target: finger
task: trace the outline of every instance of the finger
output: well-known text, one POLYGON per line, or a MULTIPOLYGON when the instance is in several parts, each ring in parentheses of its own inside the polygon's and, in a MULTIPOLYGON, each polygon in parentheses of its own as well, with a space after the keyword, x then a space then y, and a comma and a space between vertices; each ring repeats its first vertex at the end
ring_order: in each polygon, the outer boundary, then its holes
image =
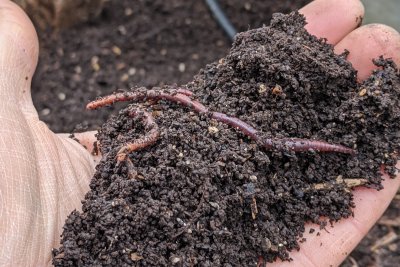
POLYGON ((364 14, 364 8, 360 0, 315 0, 298 11, 306 17, 307 22, 306 29, 312 34, 322 38, 326 38, 330 44, 335 44, 338 42, 354 29, 360 25, 364 14))
MULTIPOLYGON (((97 146, 97 139, 95 135, 97 134, 97 131, 88 131, 86 132, 78 133, 74 133, 73 138, 74 139, 78 142, 92 155, 95 162, 95 164, 99 162, 101 158, 101 154, 97 146)), ((72 139, 70 134, 57 134, 60 138, 67 139, 72 139)))
MULTIPOLYGON (((270 265, 275 267, 294 266, 338 266, 345 259, 372 227, 381 216, 388 206, 400 187, 400 175, 395 179, 391 179, 386 175, 384 175, 385 180, 383 183, 384 189, 380 191, 364 188, 359 188, 354 191, 354 201, 356 206, 354 210, 354 218, 344 219, 334 224, 332 228, 328 227, 327 231, 321 230, 318 237, 316 233, 320 227, 316 225, 309 225, 306 229, 304 237, 308 240, 301 245, 300 251, 290 253, 293 259, 293 263, 284 262, 280 262, 275 265, 270 265), (317 231, 309 235, 309 228, 315 228, 317 231)), ((399 162, 396 167, 400 167, 399 162)))
POLYGON ((1 65, 0 78, 1 81, 10 81, 10 83, 3 83, 0 87, 1 96, 0 101, 4 101, 14 105, 24 112, 29 113, 33 115, 37 115, 33 107, 30 92, 30 85, 33 74, 37 64, 38 56, 38 40, 33 26, 26 14, 15 4, 7 0, 0 0, 0 52, 0 67, 1 65))
POLYGON ((355 30, 348 35, 336 45, 335 52, 340 53, 345 49, 349 50, 350 52, 348 59, 358 71, 358 79, 363 80, 367 78, 376 67, 371 60, 377 58, 381 55, 387 58, 392 58, 398 66, 400 63, 400 34, 392 28, 385 25, 375 24, 369 24, 371 25, 366 25, 355 30))

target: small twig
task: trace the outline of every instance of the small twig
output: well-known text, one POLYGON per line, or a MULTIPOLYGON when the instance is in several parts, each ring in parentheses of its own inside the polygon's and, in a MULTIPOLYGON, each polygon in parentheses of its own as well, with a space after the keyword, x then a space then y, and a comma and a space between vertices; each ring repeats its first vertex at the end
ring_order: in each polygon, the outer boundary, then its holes
POLYGON ((250 205, 251 207, 251 209, 252 219, 255 220, 257 216, 258 212, 257 204, 255 196, 252 196, 252 200, 250 205))
POLYGON ((328 182, 315 184, 310 187, 307 191, 314 189, 315 190, 324 190, 331 189, 337 184, 344 184, 346 185, 346 189, 349 189, 367 184, 368 182, 368 180, 367 179, 359 178, 345 178, 344 180, 340 174, 336 179, 335 183, 332 183, 328 182))
POLYGON ((394 229, 389 228, 390 231, 384 236, 375 242, 375 244, 371 247, 371 251, 374 252, 378 249, 388 245, 390 244, 399 238, 399 235, 396 234, 393 230, 394 229))
MULTIPOLYGON (((344 184, 345 186, 344 190, 350 192, 350 189, 367 184, 368 184, 369 180, 361 178, 347 178, 343 179, 341 175, 339 175, 334 182, 330 182, 316 183, 304 188, 299 189, 302 193, 306 193, 311 191, 314 190, 318 191, 323 190, 328 190, 333 189, 336 185, 340 184, 344 184)), ((278 194, 279 199, 280 198, 292 196, 292 192, 284 192, 286 193, 282 193, 278 194)))
POLYGON ((400 217, 399 217, 395 219, 387 219, 383 218, 378 221, 379 226, 380 225, 383 225, 389 227, 400 227, 400 217))
POLYGON ((352 265, 351 267, 359 267, 358 263, 356 261, 353 257, 349 256, 349 260, 351 261, 352 265))

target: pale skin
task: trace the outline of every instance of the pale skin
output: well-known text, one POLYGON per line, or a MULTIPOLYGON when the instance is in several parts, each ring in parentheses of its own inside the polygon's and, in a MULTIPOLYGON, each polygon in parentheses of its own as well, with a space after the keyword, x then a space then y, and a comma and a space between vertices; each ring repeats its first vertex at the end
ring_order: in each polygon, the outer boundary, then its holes
MULTIPOLYGON (((51 263, 51 248, 59 246, 59 239, 66 216, 74 209, 80 209, 80 202, 88 188, 89 181, 93 174, 97 159, 93 158, 87 150, 64 134, 56 134, 50 131, 44 123, 40 121, 31 100, 30 91, 31 80, 37 63, 38 53, 38 42, 35 30, 30 21, 20 8, 8 0, 0 0, 0 175, 0 266, 45 266, 51 263)), ((374 67, 370 60, 380 55, 393 58, 399 65, 400 61, 400 35, 393 29, 383 25, 368 25, 357 28, 358 18, 364 14, 364 8, 358 0, 316 0, 301 10, 308 22, 307 30, 318 36, 327 38, 328 42, 334 44, 336 52, 341 52, 345 48, 351 51, 349 59, 359 72, 358 77, 361 81, 366 78, 374 67)), ((366 234, 388 206, 400 185, 400 179, 385 179, 384 183, 385 189, 379 192, 363 188, 356 189, 354 193, 357 206, 354 210, 354 218, 342 220, 327 232, 322 231, 320 236, 306 234, 307 242, 302 244, 300 251, 291 253, 294 262, 278 262, 268 266, 338 266, 366 234)), ((77 135, 78 139, 90 149, 94 139, 94 131, 77 135)))

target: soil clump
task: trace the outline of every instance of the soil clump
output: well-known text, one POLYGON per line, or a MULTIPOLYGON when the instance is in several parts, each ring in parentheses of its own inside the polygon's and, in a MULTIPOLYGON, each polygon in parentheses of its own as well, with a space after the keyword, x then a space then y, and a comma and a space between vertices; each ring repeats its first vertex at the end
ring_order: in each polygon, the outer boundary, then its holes
MULTIPOLYGON (((58 266, 253 266, 278 259, 290 260, 290 251, 300 248, 305 222, 318 223, 321 227, 352 215, 353 201, 348 179, 358 180, 358 183, 381 190, 381 165, 391 175, 395 175, 400 141, 400 80, 399 71, 390 59, 379 58, 374 63, 381 68, 362 84, 357 83, 356 72, 346 60, 346 53, 335 56, 332 46, 306 32, 304 18, 296 12, 288 15, 275 14, 270 26, 244 32, 238 35, 228 55, 217 62, 207 65, 192 81, 183 87, 193 92, 193 98, 212 110, 238 118, 254 127, 267 138, 306 138, 344 145, 357 151, 356 155, 336 153, 320 153, 316 151, 296 152, 286 147, 266 150, 239 131, 186 107, 166 101, 149 104, 133 104, 109 119, 101 128, 98 137, 103 157, 90 184, 91 191, 86 195, 81 212, 75 210, 66 220, 60 249, 54 250, 53 263, 58 266), (121 145, 143 136, 148 129, 140 116, 131 119, 129 112, 134 108, 141 108, 152 113, 159 128, 160 136, 156 143, 141 151, 130 154, 129 161, 120 162, 116 161, 121 145)), ((177 86, 164 86, 153 90, 172 90, 177 86)))

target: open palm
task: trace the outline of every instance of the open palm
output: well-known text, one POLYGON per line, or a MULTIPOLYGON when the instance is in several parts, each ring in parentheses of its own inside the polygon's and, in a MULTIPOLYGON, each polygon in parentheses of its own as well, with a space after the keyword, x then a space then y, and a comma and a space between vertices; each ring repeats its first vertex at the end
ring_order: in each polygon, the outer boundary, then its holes
MULTIPOLYGON (((0 154, 0 243, 0 266, 43 266, 51 264, 51 249, 58 246, 64 220, 73 209, 79 209, 84 195, 89 189, 88 184, 93 173, 96 161, 82 145, 62 134, 54 134, 40 121, 32 103, 30 92, 30 84, 37 63, 38 53, 38 43, 35 31, 29 19, 16 5, 7 0, 0 0, 0 154)), ((380 55, 393 58, 398 64, 400 60, 400 34, 384 25, 369 25, 357 28, 364 11, 361 3, 357 0, 316 0, 301 10, 308 22, 307 28, 311 33, 324 38, 334 45, 337 52, 342 52, 345 48, 351 51, 349 59, 358 71, 360 80, 366 78, 374 67, 370 60, 380 55)), ((357 244, 384 211, 400 185, 400 179, 387 179, 384 183, 385 188, 382 192, 366 189, 356 189, 355 200, 357 207, 354 211, 356 217, 339 222, 327 233, 322 233, 321 236, 310 235, 299 251, 291 254, 294 262, 275 263, 270 266, 323 266, 338 265, 357 244)), ((88 132, 77 136, 81 143, 90 148, 94 140, 94 132, 88 132)))

